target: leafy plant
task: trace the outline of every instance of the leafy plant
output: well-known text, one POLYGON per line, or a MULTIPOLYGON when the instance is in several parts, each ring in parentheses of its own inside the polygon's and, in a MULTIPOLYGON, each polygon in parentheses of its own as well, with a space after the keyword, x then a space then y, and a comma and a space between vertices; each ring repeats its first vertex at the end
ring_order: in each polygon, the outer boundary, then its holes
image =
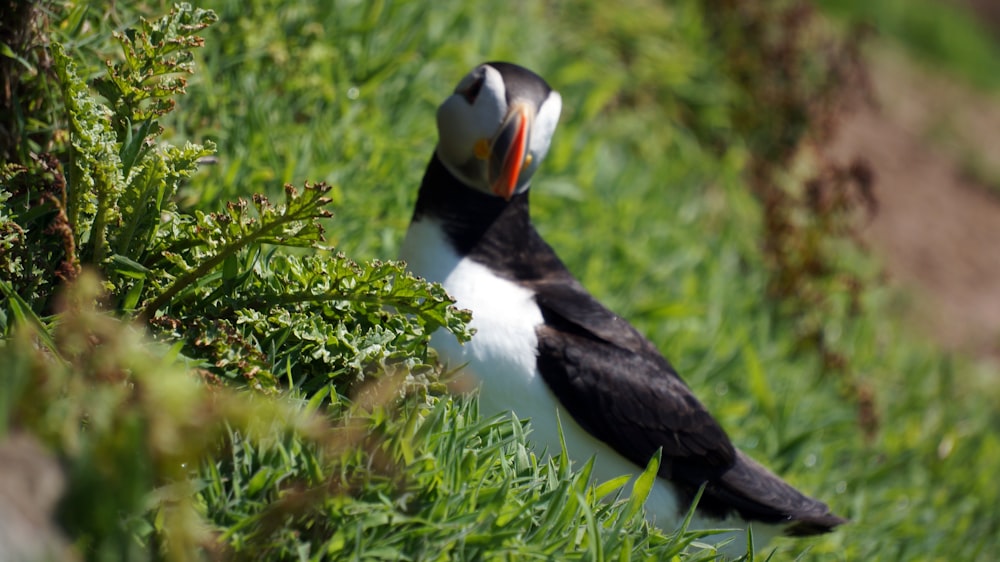
MULTIPOLYGON (((269 412, 286 412, 268 422, 292 431, 298 415, 272 403, 249 405, 248 397, 226 398, 208 393, 172 357, 180 357, 210 379, 233 378, 254 389, 275 392, 279 379, 337 401, 365 378, 387 371, 408 373, 411 386, 436 374, 426 352, 429 334, 442 326, 467 339, 467 313, 456 310, 443 290, 408 275, 399 263, 356 263, 325 248, 319 219, 330 217, 327 185, 307 185, 301 193, 287 185, 284 205, 271 205, 263 195, 233 203, 220 213, 184 210, 175 203, 177 188, 214 149, 189 143, 180 148, 156 141, 162 130, 157 121, 174 108, 173 96, 184 92, 184 80, 176 74, 192 72, 191 49, 202 45, 197 33, 215 21, 214 13, 179 4, 165 17, 116 34, 125 57, 94 82, 99 98, 78 75, 77 65, 58 42, 51 42, 53 81, 62 92, 53 127, 68 127, 34 168, 15 162, 4 163, 0 237, 5 334, 21 343, 5 346, 9 394, 3 419, 38 435, 70 462, 69 487, 61 522, 89 559, 103 559, 115 553, 127 558, 158 550, 184 560, 206 545, 207 534, 198 528, 188 470, 209 454, 227 425, 249 431, 249 420, 269 412), (110 318, 91 310, 89 302, 108 302, 110 316, 146 322, 173 351, 150 353, 150 345, 110 318), (100 292, 91 276, 80 278, 80 268, 92 268, 104 276, 100 292), (120 487, 114 503, 100 500, 108 486, 120 487), (57 294, 69 290, 70 305, 55 306, 57 294), (293 248, 310 248, 318 254, 301 256, 287 253, 293 248), (200 439, 179 444, 180 435, 197 432, 200 439), (86 507, 102 505, 97 514, 86 507)), ((244 438, 261 439, 266 433, 250 431, 244 438)))
MULTIPOLYGON (((106 102, 100 101, 77 75, 76 66, 57 42, 52 47, 54 68, 62 88, 69 128, 70 187, 66 190, 58 165, 52 169, 58 196, 40 197, 27 185, 19 189, 8 209, 9 246, 35 259, 49 255, 36 249, 49 236, 30 241, 24 234, 39 215, 54 214, 62 220, 64 269, 74 272, 82 265, 94 265, 105 275, 116 310, 159 326, 162 337, 186 341, 185 354, 202 358, 221 376, 244 376, 256 389, 275 389, 277 368, 292 382, 320 389, 329 377, 345 374, 357 381, 393 360, 414 369, 426 363, 426 336, 442 325, 465 339, 464 315, 453 309, 444 292, 408 276, 399 264, 372 262, 360 265, 323 249, 323 230, 317 220, 331 216, 327 185, 307 185, 301 194, 286 185, 284 205, 273 206, 264 196, 254 196, 252 205, 241 199, 217 214, 179 209, 174 198, 179 186, 215 148, 188 143, 180 148, 155 142, 163 130, 157 121, 175 106, 171 97, 184 91, 183 73, 192 73, 192 50, 203 43, 196 34, 217 20, 214 13, 181 4, 157 21, 140 18, 139 27, 115 34, 124 54, 122 62, 107 65, 107 75, 94 82, 106 102), (303 247, 324 250, 324 256, 295 257, 275 251, 280 247, 303 247)), ((30 294, 21 284, 59 266, 44 262, 30 270, 10 254, 11 291, 30 294)), ((52 285, 27 303, 43 314, 56 286, 52 285)), ((8 167, 8 177, 17 178, 18 168, 8 167)))
POLYGON ((248 394, 207 388, 164 346, 153 346, 138 329, 95 309, 93 303, 101 298, 101 283, 93 274, 84 274, 62 296, 57 325, 46 335, 29 325, 21 326, 0 353, 5 368, 0 375, 5 391, 0 407, 4 430, 29 431, 63 459, 66 491, 59 504, 58 521, 89 560, 142 558, 156 551, 155 544, 169 545, 159 554, 173 560, 195 560, 211 536, 199 517, 190 470, 204 458, 215 453, 219 439, 234 428, 260 439, 269 438, 275 426, 315 442, 322 438, 324 422, 313 414, 280 402, 259 400, 248 394), (36 337, 50 341, 46 347, 35 345, 36 337))

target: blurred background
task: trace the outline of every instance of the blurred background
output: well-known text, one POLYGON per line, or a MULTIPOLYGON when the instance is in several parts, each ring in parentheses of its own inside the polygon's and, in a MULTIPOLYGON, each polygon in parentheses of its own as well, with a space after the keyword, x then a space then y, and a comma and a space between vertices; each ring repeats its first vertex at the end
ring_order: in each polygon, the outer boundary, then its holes
POLYGON ((1000 145, 995 136, 1000 129, 997 87, 1000 65, 997 48, 1000 31, 1000 4, 975 0, 931 3, 921 7, 904 3, 822 2, 839 21, 862 22, 876 32, 867 49, 873 103, 847 116, 834 149, 839 155, 866 154, 878 177, 875 189, 881 208, 863 232, 881 257, 891 277, 903 283, 910 291, 918 321, 944 346, 997 359, 1000 310, 997 299, 1000 253, 992 246, 1000 237, 1000 212, 996 197, 1000 180, 1000 145))

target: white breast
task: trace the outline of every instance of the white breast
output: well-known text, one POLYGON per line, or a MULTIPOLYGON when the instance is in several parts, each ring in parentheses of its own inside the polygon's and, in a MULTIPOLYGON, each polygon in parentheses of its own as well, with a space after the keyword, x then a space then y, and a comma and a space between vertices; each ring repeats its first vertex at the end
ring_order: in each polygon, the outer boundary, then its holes
MULTIPOLYGON (((536 329, 544 322, 532 292, 496 275, 483 265, 457 255, 445 238, 441 226, 433 220, 425 219, 411 224, 400 253, 412 272, 428 280, 441 283, 460 307, 471 310, 473 314, 471 325, 477 331, 472 341, 463 345, 443 329, 434 334, 430 342, 448 368, 463 367, 462 374, 469 377, 480 389, 480 411, 485 416, 512 411, 521 419, 531 419, 533 429, 529 438, 537 449, 556 454, 561 450, 557 424, 561 424, 569 455, 578 465, 596 455, 593 475, 598 483, 626 474, 635 475, 639 471, 634 464, 588 433, 574 421, 542 379, 536 364, 537 340, 536 329)), ((678 500, 672 488, 664 481, 658 480, 651 491, 646 503, 648 518, 665 531, 672 532, 680 523, 678 500)), ((714 543, 733 539, 723 550, 729 557, 745 554, 745 530, 705 538, 705 542, 714 543)), ((724 521, 706 520, 696 517, 690 528, 745 528, 745 522, 735 519, 724 521)), ((776 530, 754 525, 755 543, 759 548, 776 530)))
MULTIPOLYGON (((432 345, 450 368, 466 365, 464 371, 475 378, 477 383, 483 386, 481 404, 495 407, 483 412, 488 415, 509 409, 527 394, 544 394, 548 391, 535 369, 537 340, 535 330, 544 321, 530 291, 495 275, 486 267, 471 260, 458 257, 445 239, 441 227, 431 219, 412 223, 402 248, 401 255, 412 272, 428 280, 441 283, 461 308, 473 311, 471 326, 477 330, 471 342, 461 345, 452 335, 441 329, 432 337, 432 345)), ((530 413, 518 411, 518 416, 527 417, 530 413)))

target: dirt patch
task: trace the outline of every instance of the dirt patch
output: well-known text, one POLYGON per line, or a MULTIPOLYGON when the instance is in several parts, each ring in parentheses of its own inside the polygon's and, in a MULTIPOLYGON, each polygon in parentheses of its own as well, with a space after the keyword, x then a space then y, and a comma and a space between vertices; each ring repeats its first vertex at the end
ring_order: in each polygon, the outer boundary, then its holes
POLYGON ((901 55, 880 48, 871 54, 871 74, 876 103, 846 118, 831 149, 835 158, 866 157, 876 175, 875 194, 879 202, 879 211, 862 233, 875 250, 884 257, 890 278, 913 290, 916 318, 946 347, 1000 359, 1000 185, 990 185, 993 177, 1000 178, 1000 99, 967 90, 960 83, 911 64, 901 55))

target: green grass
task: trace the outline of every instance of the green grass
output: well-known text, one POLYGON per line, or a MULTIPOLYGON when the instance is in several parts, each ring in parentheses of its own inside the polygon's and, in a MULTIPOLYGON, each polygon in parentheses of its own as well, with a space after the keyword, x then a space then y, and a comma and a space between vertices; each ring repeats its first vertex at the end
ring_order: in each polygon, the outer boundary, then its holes
POLYGON ((889 297, 876 288, 868 297, 868 314, 858 324, 830 317, 838 341, 874 394, 882 425, 876 439, 866 443, 837 380, 823 377, 816 357, 793 350, 794 333, 780 323, 764 294, 767 280, 758 256, 759 208, 743 187, 739 147, 719 157, 698 145, 681 113, 694 107, 703 123, 721 123, 728 93, 712 61, 711 43, 693 3, 634 3, 630 10, 613 10, 585 2, 549 6, 488 4, 473 10, 460 3, 435 5, 434 9, 387 3, 376 11, 348 2, 284 7, 256 1, 248 11, 242 3, 213 3, 223 22, 207 39, 200 80, 193 85, 182 112, 189 135, 210 135, 220 146, 220 164, 192 182, 191 191, 235 193, 282 181, 328 180, 340 190, 331 238, 353 257, 393 257, 397 251, 424 166, 435 141, 433 110, 459 77, 480 60, 509 59, 534 68, 563 93, 565 110, 550 157, 536 177, 533 199, 535 222, 587 287, 656 342, 744 448, 855 521, 836 534, 810 542, 780 541, 780 559, 808 549, 805 559, 973 559, 996 550, 1000 486, 988 476, 1000 470, 995 404, 1000 394, 988 381, 991 374, 937 352, 885 315, 889 297), (625 49, 648 75, 632 76, 616 60, 625 49))
MULTIPOLYGON (((482 60, 508 59, 535 69, 564 95, 564 113, 549 157, 533 182, 534 221, 564 260, 593 293, 651 337, 743 448, 805 491, 822 498, 853 522, 832 535, 807 540, 778 540, 774 560, 970 560, 987 558, 1000 547, 1000 482, 996 372, 939 352, 892 316, 895 296, 875 285, 865 294, 865 313, 857 320, 840 313, 826 319, 830 343, 851 358, 852 368, 873 397, 881 423, 873 439, 865 439, 843 379, 829 375, 766 296, 768 273, 760 255, 761 209, 742 180, 746 139, 733 138, 725 150, 706 148, 699 140, 705 131, 725 136, 732 96, 697 1, 630 2, 627 10, 597 2, 528 3, 444 1, 438 3, 219 1, 200 4, 217 11, 221 21, 207 30, 188 91, 164 125, 170 142, 212 140, 218 145, 218 164, 206 166, 181 189, 184 204, 215 211, 227 200, 257 192, 279 193, 282 183, 330 182, 335 217, 326 223, 329 243, 355 259, 393 258, 405 230, 421 176, 435 142, 434 108, 468 69, 482 60)), ((525 447, 522 426, 509 420, 478 420, 473 400, 418 396, 405 403, 402 416, 376 411, 337 421, 331 465, 316 437, 245 430, 261 444, 230 433, 225 450, 195 477, 199 509, 229 548, 288 559, 330 556, 357 559, 523 559, 530 556, 599 560, 632 552, 641 559, 673 555, 678 545, 630 518, 628 504, 587 503, 586 466, 534 458, 525 447), (354 418, 370 437, 362 439, 350 431, 354 418)), ((281 398, 283 407, 315 409, 321 400, 292 392, 281 398)), ((117 19, 163 12, 159 7, 124 6, 117 19)), ((849 253, 842 258, 854 270, 876 269, 865 257, 849 253)), ((96 39, 71 43, 80 52, 107 52, 96 39)))
POLYGON ((1000 89, 1000 38, 971 11, 954 3, 932 0, 882 0, 875 2, 860 0, 821 0, 817 3, 830 13, 856 23, 871 24, 880 35, 893 39, 927 63, 950 71, 979 87, 993 91, 1000 89))

